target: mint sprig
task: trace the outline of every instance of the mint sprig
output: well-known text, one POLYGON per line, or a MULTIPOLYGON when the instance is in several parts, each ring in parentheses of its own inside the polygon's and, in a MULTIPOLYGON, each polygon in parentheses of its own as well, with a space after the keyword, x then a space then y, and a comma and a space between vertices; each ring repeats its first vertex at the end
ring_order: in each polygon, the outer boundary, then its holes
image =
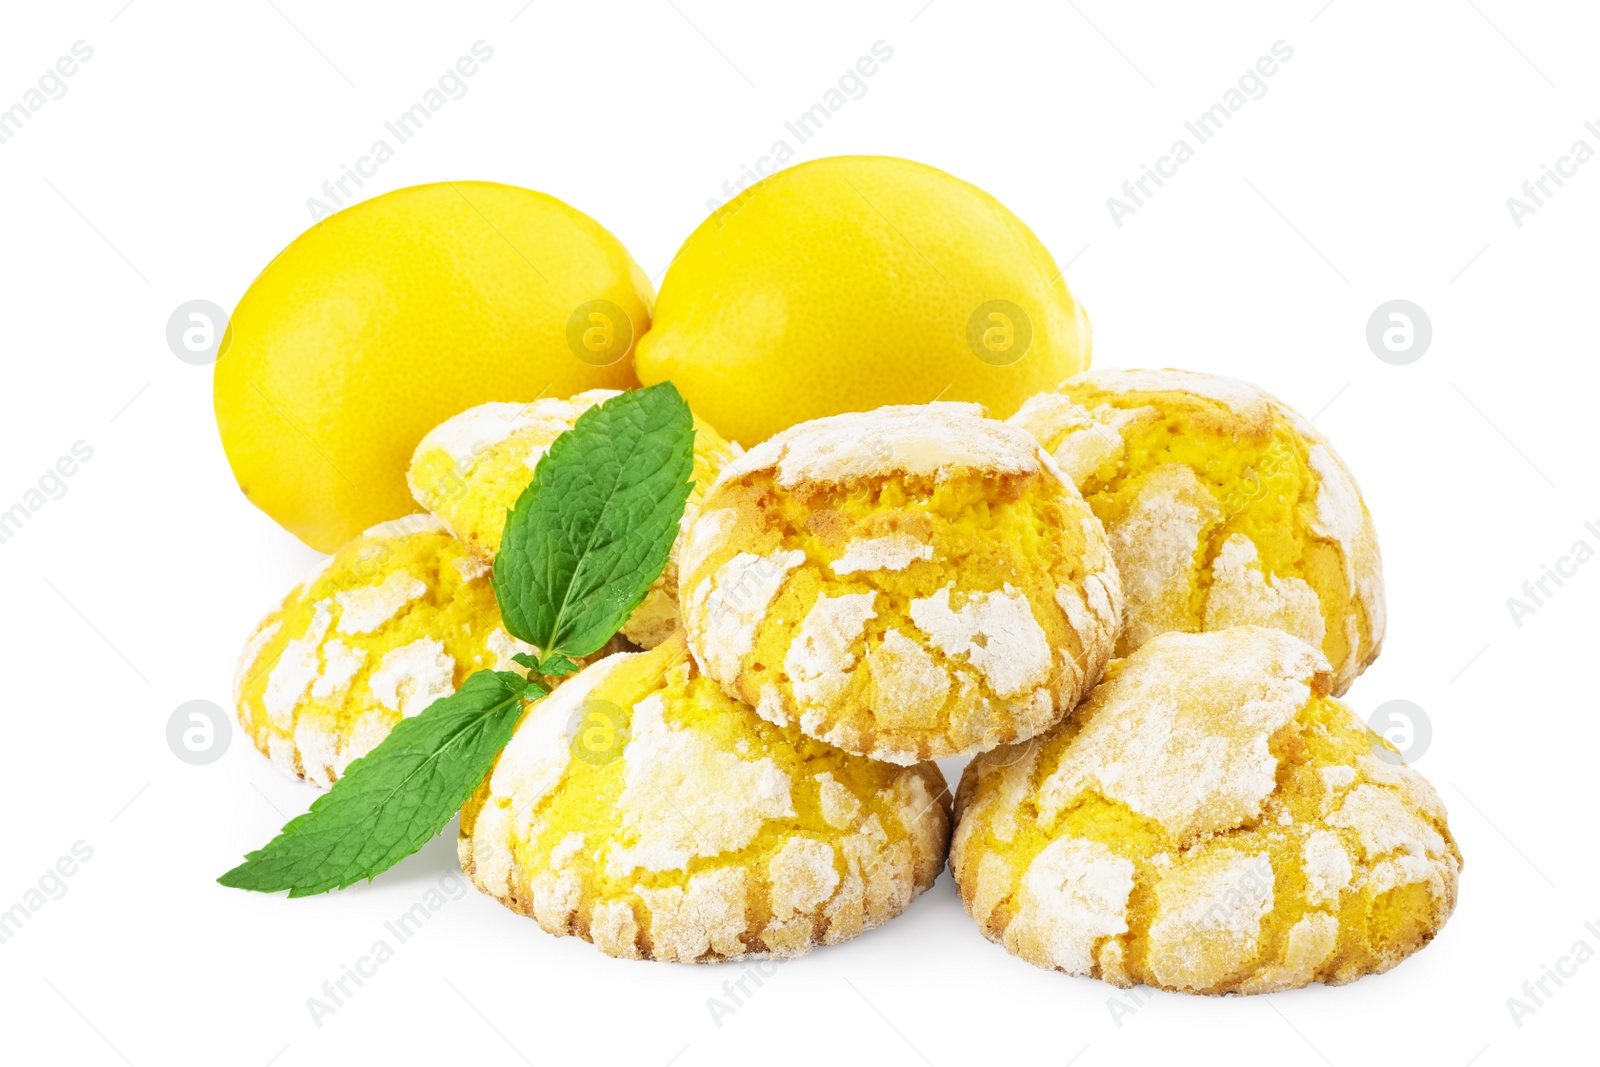
POLYGON ((574 428, 555 440, 508 517, 492 580, 507 630, 540 651, 512 657, 534 675, 528 679, 509 671, 476 671, 455 694, 436 700, 417 717, 404 719, 367 755, 352 762, 332 788, 267 844, 217 880, 224 886, 303 897, 373 878, 436 837, 486 776, 522 718, 525 703, 548 694, 542 681, 579 671, 577 659, 597 651, 616 633, 664 569, 692 483, 694 430, 689 409, 673 386, 663 384, 619 395, 583 413, 574 428))
POLYGON ((277 837, 217 880, 224 886, 267 892, 288 890, 291 897, 316 894, 373 877, 423 846, 443 829, 486 775, 522 716, 524 679, 514 672, 480 671, 470 676, 455 694, 435 701, 417 717, 402 719, 373 751, 351 763, 332 789, 313 803, 310 810, 287 823, 277 837))
POLYGON ((541 458, 532 481, 508 515, 493 572, 494 588, 508 632, 541 650, 541 662, 532 669, 546 675, 565 673, 571 661, 594 653, 617 632, 664 569, 692 485, 694 432, 690 410, 670 382, 622 394, 583 413, 572 430, 558 438, 541 458))

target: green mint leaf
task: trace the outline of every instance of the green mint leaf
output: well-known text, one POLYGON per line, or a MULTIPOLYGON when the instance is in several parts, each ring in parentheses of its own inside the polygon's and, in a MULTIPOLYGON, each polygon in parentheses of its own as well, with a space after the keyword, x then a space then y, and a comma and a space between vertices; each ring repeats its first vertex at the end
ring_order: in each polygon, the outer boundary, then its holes
POLYGON ((692 484, 694 431, 690 410, 670 382, 621 394, 584 412, 573 428, 556 439, 540 461, 532 481, 509 513, 493 571, 494 588, 508 632, 544 652, 574 659, 595 653, 620 628, 665 567, 692 484))
POLYGON ((532 681, 526 683, 523 693, 523 699, 529 701, 535 701, 541 699, 548 694, 549 690, 539 683, 532 681))
POLYGON ((512 672, 480 671, 470 676, 456 694, 436 700, 418 716, 402 719, 376 748, 351 764, 329 792, 317 799, 308 811, 287 823, 277 837, 217 880, 224 886, 266 892, 288 890, 291 897, 313 895, 371 878, 411 854, 440 832, 484 779, 498 754, 510 739, 523 711, 524 679, 512 672))
POLYGON ((535 671, 539 670, 541 663, 539 656, 535 653, 515 653, 512 658, 514 662, 530 670, 535 671))
POLYGON ((548 676, 557 677, 577 673, 582 666, 566 656, 559 653, 553 653, 540 664, 540 673, 548 676))

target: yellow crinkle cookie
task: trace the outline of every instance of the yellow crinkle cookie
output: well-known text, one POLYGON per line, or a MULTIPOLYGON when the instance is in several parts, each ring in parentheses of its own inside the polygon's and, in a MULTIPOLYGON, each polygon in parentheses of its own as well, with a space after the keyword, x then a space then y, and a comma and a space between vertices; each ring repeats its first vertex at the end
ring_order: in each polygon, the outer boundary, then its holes
POLYGON ((1113 645, 1122 598, 1101 522, 1029 435, 983 416, 977 404, 936 403, 833 416, 792 427, 730 464, 706 497, 683 551, 682 605, 690 647, 704 672, 773 723, 798 723, 803 732, 854 753, 903 764, 969 752, 1031 737, 1064 716, 1097 680, 1113 645))
POLYGON ((706 962, 745 957, 798 955, 819 944, 838 944, 896 916, 934 882, 945 858, 950 825, 946 784, 933 763, 904 769, 859 758, 761 720, 695 671, 679 634, 649 653, 607 656, 530 708, 487 779, 462 811, 459 850, 463 869, 479 888, 559 937, 575 933, 611 956, 679 962, 706 962))
MULTIPOLYGON (((506 514, 532 479, 539 460, 559 435, 572 428, 583 411, 618 394, 612 390, 589 390, 566 399, 544 398, 528 404, 490 402, 460 413, 429 432, 416 448, 407 477, 414 497, 482 559, 491 563, 500 546, 506 514)), ((678 625, 676 545, 672 560, 625 625, 622 634, 645 649, 660 643, 678 625)), ((686 529, 706 488, 739 450, 725 442, 711 426, 695 419, 694 486, 681 524, 686 529)))
POLYGON ((1383 580, 1376 533, 1355 481, 1327 441, 1295 410, 1245 382, 1185 371, 1103 369, 1083 373, 1030 400, 1008 421, 1035 434, 1106 525, 1128 603, 1116 655, 1126 655, 1157 634, 1173 630, 1195 632, 1251 623, 1281 628, 1322 649, 1335 669, 1334 693, 1341 694, 1380 651, 1385 627, 1383 580))
POLYGON ((374 748, 403 716, 417 715, 434 700, 453 693, 472 671, 482 668, 519 670, 510 657, 532 649, 505 632, 488 577, 489 569, 430 516, 417 515, 377 525, 343 547, 263 620, 244 649, 233 688, 238 719, 259 750, 285 769, 323 787, 333 783, 350 762, 374 748))
POLYGON ((1032 743, 1000 749, 972 761, 961 782, 951 863, 963 901, 985 936, 1032 963, 1125 986, 1142 983, 1170 990, 1209 994, 1270 992, 1320 981, 1334 985, 1388 969, 1432 939, 1454 909, 1461 859, 1436 791, 1329 693, 1329 665, 1318 651, 1279 630, 1247 625, 1204 634, 1166 633, 1107 668, 1106 679, 1063 727, 1032 743))

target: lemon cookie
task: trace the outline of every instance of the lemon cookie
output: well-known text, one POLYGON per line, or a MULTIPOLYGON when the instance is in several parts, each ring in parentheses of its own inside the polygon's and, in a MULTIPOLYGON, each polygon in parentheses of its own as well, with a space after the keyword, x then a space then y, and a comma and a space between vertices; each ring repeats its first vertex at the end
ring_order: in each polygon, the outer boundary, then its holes
POLYGON ((1337 695, 1379 654, 1385 627, 1383 579, 1375 530, 1355 481, 1332 447, 1308 421, 1282 402, 1244 382, 1188 371, 1101 369, 1070 377, 1057 391, 1034 396, 1008 421, 1031 432, 1051 453, 1106 526, 1128 601, 1116 655, 1126 655, 1157 634, 1173 630, 1194 632, 1250 623, 1278 627, 1322 649, 1334 667, 1337 695))
POLYGON ((239 722, 261 752, 288 771, 321 786, 331 785, 351 762, 376 746, 402 717, 418 714, 436 699, 451 694, 476 668, 519 670, 511 656, 533 648, 506 633, 488 577, 489 568, 430 516, 417 515, 377 525, 343 547, 263 620, 244 649, 233 685, 239 722))
MULTIPOLYGON (((565 399, 545 398, 529 403, 487 403, 458 414, 428 433, 415 450, 407 478, 416 501, 438 518, 479 557, 491 563, 500 546, 506 514, 532 480, 539 460, 558 436, 572 428, 583 411, 618 394, 611 390, 590 390, 565 399)), ((623 635, 644 648, 654 647, 678 626, 677 593, 677 546, 664 571, 622 629, 623 635)), ((694 484, 681 524, 686 529, 705 490, 737 451, 701 420, 695 419, 694 484)))
POLYGON ((1113 646, 1122 601, 1118 577, 1101 524, 1047 454, 1025 433, 983 416, 977 404, 937 403, 834 416, 792 427, 731 463, 708 493, 682 553, 682 605, 690 647, 704 672, 773 723, 797 722, 803 732, 851 752, 903 764, 959 754, 1029 737, 1055 723, 1094 685, 1113 646))
POLYGON ((1028 744, 999 749, 971 762, 961 781, 951 864, 964 904, 987 937, 1034 964, 1127 986, 1139 983, 1193 993, 1266 992, 1321 982, 1337 984, 1389 969, 1433 938, 1454 909, 1461 859, 1436 791, 1329 693, 1332 677, 1323 655, 1283 631, 1249 625, 1196 635, 1168 632, 1107 667, 1106 679, 1061 728, 1028 744))
POLYGON ((556 936, 576 934, 611 956, 679 962, 707 962, 746 957, 799 955, 820 944, 838 944, 894 917, 934 882, 945 857, 950 825, 945 781, 933 763, 905 769, 856 757, 760 719, 697 672, 677 634, 651 652, 607 656, 529 709, 490 774, 462 812, 459 851, 463 869, 479 888, 556 936))

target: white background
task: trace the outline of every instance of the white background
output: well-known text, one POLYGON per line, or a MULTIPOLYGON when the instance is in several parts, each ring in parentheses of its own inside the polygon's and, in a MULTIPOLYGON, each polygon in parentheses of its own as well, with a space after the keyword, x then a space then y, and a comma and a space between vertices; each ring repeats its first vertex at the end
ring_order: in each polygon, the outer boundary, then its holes
POLYGON ((1505 202, 1600 119, 1595 13, 1578 5, 1350 0, 1194 5, 933 3, 758 5, 681 0, 618 4, 319 5, 300 0, 15 5, 0 36, 0 107, 10 106, 79 39, 94 55, 1 151, 0 511, 16 502, 79 440, 94 455, 0 552, 5 680, 0 909, 12 906, 79 840, 93 855, 0 951, 0 1052, 9 1062, 275 1064, 357 1062, 799 1062, 1132 1064, 1181 1055, 1191 1062, 1504 1064, 1592 1059, 1600 960, 1588 962, 1518 1027, 1506 1002, 1581 939, 1600 950, 1595 823, 1597 562, 1589 563, 1517 627, 1505 602, 1581 538, 1600 548, 1593 422, 1598 161, 1516 226, 1505 202), (991 191, 1036 229, 1094 319, 1098 365, 1177 365, 1249 378, 1317 418, 1358 476, 1382 537, 1391 614, 1386 650, 1348 696, 1362 717, 1390 698, 1416 701, 1432 720, 1433 743, 1415 762, 1445 798, 1466 859, 1457 914, 1432 945, 1390 973, 1345 987, 1221 1000, 1122 991, 1030 967, 983 940, 962 912, 948 876, 888 927, 786 965, 719 1027, 706 1006, 741 969, 615 962, 470 893, 450 902, 320 1028, 305 1003, 455 867, 453 831, 372 885, 301 901, 223 890, 212 880, 312 800, 239 737, 219 763, 193 768, 172 756, 163 731, 173 708, 194 698, 227 705, 234 658, 256 620, 316 559, 239 495, 215 437, 210 370, 180 363, 163 338, 171 310, 195 297, 231 307, 260 268, 311 221, 306 204, 480 38, 495 57, 371 182, 364 194, 437 179, 487 178, 546 190, 600 219, 656 278, 714 197, 881 39, 894 56, 798 155, 898 154, 940 166, 991 191), (1267 86, 1144 207, 1116 227, 1105 203, 1281 39, 1294 50, 1267 86), (1395 297, 1418 302, 1434 324, 1431 349, 1408 367, 1379 362, 1363 337, 1372 309, 1395 297))

